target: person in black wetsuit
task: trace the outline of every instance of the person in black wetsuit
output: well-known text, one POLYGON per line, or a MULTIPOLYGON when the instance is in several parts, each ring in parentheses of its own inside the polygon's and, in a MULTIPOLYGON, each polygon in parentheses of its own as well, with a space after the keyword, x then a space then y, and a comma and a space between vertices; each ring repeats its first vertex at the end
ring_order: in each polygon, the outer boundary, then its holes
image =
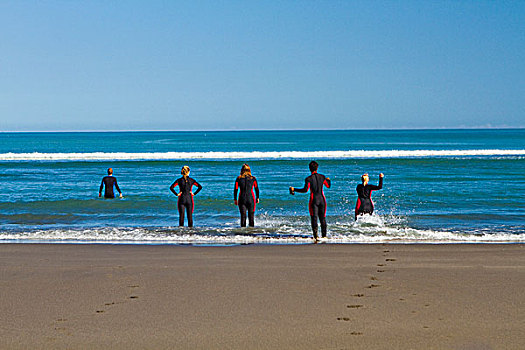
POLYGON ((108 175, 103 178, 99 189, 99 197, 101 197, 103 188, 105 187, 104 196, 106 198, 115 198, 114 189, 115 188, 119 193, 119 197, 122 198, 122 193, 117 183, 117 179, 112 175, 114 170, 110 167, 107 171, 108 175))
POLYGON ((170 190, 178 197, 177 205, 179 213, 179 226, 184 226, 184 220, 185 212, 186 210, 187 216, 188 227, 193 227, 193 220, 192 216, 194 208, 193 196, 197 194, 203 187, 196 181, 193 178, 189 177, 190 169, 188 166, 184 166, 181 171, 182 177, 178 179, 170 186, 170 190), (193 194, 192 189, 193 185, 197 186, 197 190, 193 194), (175 186, 179 186, 180 192, 176 193, 175 186))
POLYGON ((362 180, 362 184, 359 184, 356 189, 358 197, 355 209, 355 220, 357 220, 358 215, 368 214, 372 214, 374 210, 374 205, 371 199, 371 191, 378 190, 382 189, 384 173, 379 174, 379 185, 372 185, 368 184, 369 180, 368 174, 363 174, 361 178, 362 180))
POLYGON ((251 170, 248 164, 244 164, 241 169, 240 176, 238 176, 235 182, 234 193, 234 202, 239 208, 241 218, 240 219, 240 227, 246 227, 246 212, 248 212, 249 226, 254 227, 254 214, 256 206, 256 203, 259 203, 259 190, 257 181, 255 177, 251 175, 251 170), (239 196, 237 196, 239 191, 239 196))
POLYGON ((304 188, 298 189, 291 187, 289 189, 291 195, 295 194, 295 192, 306 193, 309 189, 310 191, 309 210, 311 218, 311 224, 315 241, 318 241, 318 225, 317 220, 319 219, 321 226, 322 237, 326 237, 327 232, 326 213, 327 205, 323 190, 323 185, 330 189, 331 185, 331 182, 329 178, 317 173, 318 163, 312 160, 309 165, 311 175, 306 178, 304 188))

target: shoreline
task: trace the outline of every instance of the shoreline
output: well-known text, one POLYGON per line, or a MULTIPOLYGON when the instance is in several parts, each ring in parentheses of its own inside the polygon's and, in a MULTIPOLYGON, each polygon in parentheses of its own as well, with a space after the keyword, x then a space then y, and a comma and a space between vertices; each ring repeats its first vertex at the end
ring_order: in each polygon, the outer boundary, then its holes
POLYGON ((0 243, 0 264, 2 297, 0 301, 0 348, 81 349, 105 348, 124 349, 154 348, 159 349, 383 349, 387 348, 464 349, 519 348, 525 342, 522 313, 525 307, 525 244, 514 243, 394 244, 332 244, 204 246, 175 245, 0 243))

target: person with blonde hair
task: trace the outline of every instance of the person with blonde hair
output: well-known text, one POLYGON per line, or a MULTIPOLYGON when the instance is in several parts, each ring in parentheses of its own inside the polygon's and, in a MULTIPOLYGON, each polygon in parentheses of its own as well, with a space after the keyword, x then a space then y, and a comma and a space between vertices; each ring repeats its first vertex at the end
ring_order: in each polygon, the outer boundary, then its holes
POLYGON ((254 215, 256 207, 256 203, 259 203, 259 190, 256 178, 251 174, 251 170, 248 164, 244 164, 241 169, 240 174, 235 181, 234 192, 234 204, 239 207, 240 215, 240 227, 246 227, 246 212, 248 212, 248 219, 250 228, 254 226, 254 215))
POLYGON ((189 176, 190 172, 190 168, 187 166, 183 166, 181 170, 182 177, 176 180, 170 187, 171 192, 177 196, 178 200, 177 205, 179 213, 179 226, 184 226, 184 222, 185 210, 187 214, 187 219, 188 227, 193 227, 193 220, 192 216, 194 209, 194 203, 193 196, 197 194, 203 187, 195 180, 189 176), (192 189, 193 185, 197 186, 197 189, 193 194, 192 189), (176 193, 175 186, 179 186, 180 192, 176 193))
POLYGON ((357 185, 356 190, 358 197, 356 204, 355 211, 355 221, 359 215, 368 214, 372 214, 374 210, 374 205, 371 196, 372 191, 382 189, 384 173, 379 174, 379 183, 377 186, 368 184, 369 180, 369 176, 367 172, 361 176, 362 184, 357 185))

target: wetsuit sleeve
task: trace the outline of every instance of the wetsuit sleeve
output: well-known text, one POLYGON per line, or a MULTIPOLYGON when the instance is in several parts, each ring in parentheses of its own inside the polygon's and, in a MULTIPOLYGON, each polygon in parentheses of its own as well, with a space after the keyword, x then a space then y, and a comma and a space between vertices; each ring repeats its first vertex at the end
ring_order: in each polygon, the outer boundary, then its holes
POLYGON ((362 191, 362 185, 358 185, 356 188, 356 193, 357 191, 358 196, 355 209, 355 218, 357 221, 358 212, 359 214, 359 209, 361 206, 361 201, 359 197, 362 196, 363 196, 362 191))
POLYGON ((295 192, 304 193, 305 193, 309 190, 310 186, 310 184, 308 180, 309 179, 305 179, 305 184, 303 188, 301 189, 294 189, 295 192))
POLYGON ((237 200, 238 191, 239 187, 239 178, 237 177, 235 181, 234 190, 233 195, 234 193, 234 201, 237 200))
POLYGON ((194 183, 197 187, 197 190, 192 194, 196 195, 201 191, 202 187, 196 180, 194 183))
POLYGON ((175 181, 170 187, 171 192, 177 196, 178 196, 178 194, 175 190, 175 188, 178 184, 178 181, 175 181))
POLYGON ((324 182, 322 183, 328 188, 332 187, 331 186, 331 180, 329 178, 325 178, 324 182))
POLYGON ((101 184, 99 190, 99 194, 101 194, 104 186, 104 179, 102 179, 101 184))
POLYGON ((359 214, 359 209, 361 206, 361 202, 360 198, 358 198, 356 203, 355 212, 355 218, 357 221, 358 212, 359 214))
POLYGON ((257 201, 259 198, 259 191, 258 184, 256 179, 254 179, 254 186, 256 198, 257 201))
POLYGON ((379 182, 378 186, 374 185, 369 185, 370 189, 373 190, 378 190, 382 189, 383 182, 383 178, 381 177, 379 178, 379 182))
POLYGON ((115 180, 114 184, 116 189, 119 193, 120 195, 121 193, 121 191, 118 185, 117 180, 115 177, 114 182, 115 180))

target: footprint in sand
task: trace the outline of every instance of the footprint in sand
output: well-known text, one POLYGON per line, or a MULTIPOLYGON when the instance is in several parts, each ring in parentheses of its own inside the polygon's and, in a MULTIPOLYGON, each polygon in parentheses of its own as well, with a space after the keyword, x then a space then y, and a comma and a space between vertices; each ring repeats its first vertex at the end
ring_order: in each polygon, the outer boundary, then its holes
POLYGON ((106 311, 102 310, 97 310, 96 313, 103 313, 106 311))
POLYGON ((352 296, 357 297, 364 297, 364 294, 355 294, 352 296))
POLYGON ((132 299, 136 299, 139 297, 137 296, 131 296, 128 298, 132 299))
POLYGON ((372 284, 366 287, 367 288, 373 288, 380 287, 380 285, 372 284))
POLYGON ((384 270, 377 270, 378 273, 382 273, 386 271, 384 270))
POLYGON ((387 261, 391 261, 392 262, 397 260, 395 259, 390 259, 392 258, 384 260, 387 261))
POLYGON ((347 305, 347 308, 351 308, 355 309, 363 307, 363 305, 347 305))
POLYGON ((378 267, 382 267, 386 265, 384 264, 377 264, 378 267))
POLYGON ((350 318, 346 317, 338 317, 337 320, 342 321, 350 321, 350 318))
POLYGON ((358 336, 364 334, 361 332, 351 332, 350 335, 358 336))

